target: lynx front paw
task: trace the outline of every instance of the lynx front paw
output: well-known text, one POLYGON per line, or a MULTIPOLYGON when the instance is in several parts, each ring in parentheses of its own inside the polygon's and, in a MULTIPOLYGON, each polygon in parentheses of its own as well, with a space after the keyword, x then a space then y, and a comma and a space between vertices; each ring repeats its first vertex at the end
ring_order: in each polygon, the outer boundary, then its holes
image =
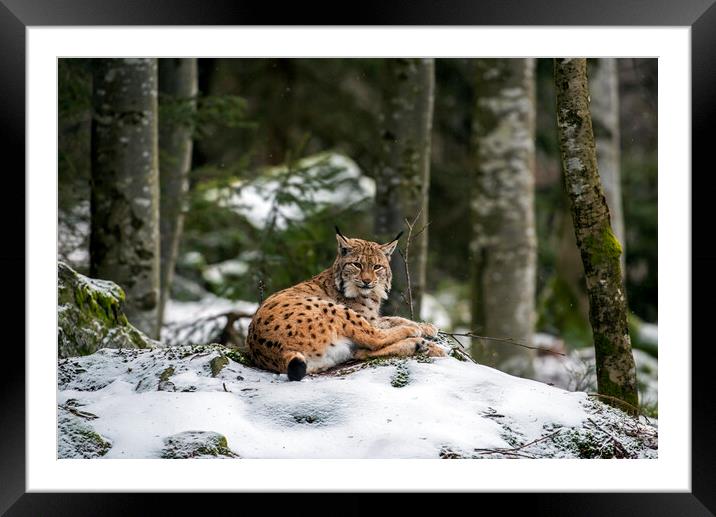
POLYGON ((430 343, 428 346, 427 355, 430 357, 446 357, 448 354, 446 350, 440 346, 434 343, 430 343))
POLYGON ((428 323, 418 323, 423 337, 433 338, 437 336, 439 331, 437 327, 432 324, 428 323))
POLYGON ((423 336, 423 332, 420 326, 416 324, 411 324, 409 325, 403 325, 402 327, 405 333, 403 340, 404 339, 415 337, 419 338, 423 336))
POLYGON ((420 339, 415 346, 415 354, 419 354, 426 355, 430 357, 443 357, 447 356, 447 352, 441 347, 424 339, 420 339))

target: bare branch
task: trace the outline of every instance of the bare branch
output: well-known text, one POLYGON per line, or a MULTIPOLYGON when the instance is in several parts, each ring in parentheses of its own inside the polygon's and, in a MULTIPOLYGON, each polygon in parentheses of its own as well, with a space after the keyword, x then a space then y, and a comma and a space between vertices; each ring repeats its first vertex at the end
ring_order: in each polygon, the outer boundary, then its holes
POLYGON ((510 338, 497 338, 479 335, 473 332, 461 333, 451 333, 440 331, 441 334, 452 337, 458 336, 475 338, 507 343, 526 348, 537 350, 556 355, 563 356, 567 354, 525 344, 514 340, 510 338))
POLYGON ((624 407, 631 411, 625 411, 629 414, 633 412, 637 415, 637 421, 639 416, 643 416, 648 424, 651 424, 651 422, 647 416, 640 408, 633 405, 621 399, 611 396, 598 393, 590 392, 586 394, 591 397, 602 398, 608 400, 624 407))
POLYGON ((407 217, 403 220, 408 228, 408 233, 406 241, 405 252, 398 250, 404 264, 407 285, 408 303, 410 310, 411 320, 415 320, 412 292, 411 279, 409 269, 409 251, 412 240, 425 230, 430 223, 425 224, 416 234, 415 236, 412 235, 414 227, 422 212, 422 207, 420 207, 411 224, 407 217))

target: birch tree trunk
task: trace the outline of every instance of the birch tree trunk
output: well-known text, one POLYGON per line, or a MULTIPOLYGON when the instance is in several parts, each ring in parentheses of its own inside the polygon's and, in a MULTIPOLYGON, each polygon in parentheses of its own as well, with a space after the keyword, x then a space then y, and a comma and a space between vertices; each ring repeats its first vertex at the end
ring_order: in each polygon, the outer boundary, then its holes
POLYGON ((625 409, 630 410, 638 404, 636 373, 627 322, 627 306, 621 278, 620 258, 622 249, 611 228, 609 210, 599 176, 590 111, 586 69, 586 59, 555 59, 555 79, 557 99, 557 119, 565 187, 570 199, 576 238, 584 266, 589 302, 589 314, 594 340, 598 389, 608 403, 611 396, 630 404, 625 409))
POLYGON ((125 311, 130 322, 153 338, 158 338, 159 270, 159 228, 157 133, 157 59, 97 59, 93 72, 93 109, 91 155, 92 181, 91 204, 90 275, 97 278, 109 279, 119 284, 126 293, 125 311))
POLYGON ((602 58, 590 61, 589 74, 589 86, 591 93, 591 110, 594 132, 599 174, 604 191, 611 218, 611 226, 622 247, 621 266, 623 275, 625 268, 625 234, 621 187, 620 152, 619 107, 617 62, 615 58, 602 58))
POLYGON ((161 250, 159 323, 161 327, 165 307, 172 283, 179 241, 182 232, 186 202, 189 187, 188 174, 191 166, 192 150, 192 134, 191 115, 196 110, 197 80, 197 61, 194 57, 187 59, 159 59, 159 81, 160 103, 173 113, 177 112, 182 116, 170 116, 159 119, 160 209, 160 243, 161 250))
MULTIPOLYGON (((376 175, 375 230, 378 239, 388 241, 402 230, 406 230, 400 247, 404 248, 407 238, 406 218, 411 222, 415 220, 413 236, 409 251, 410 279, 414 317, 418 320, 424 290, 427 255, 428 230, 425 226, 428 221, 428 192, 430 180, 430 155, 434 92, 434 59, 392 59, 387 61, 388 72, 384 86, 384 101, 382 117, 381 150, 381 162, 376 175)), ((411 317, 409 305, 405 302, 409 299, 404 263, 399 253, 394 253, 391 262, 393 277, 391 294, 385 306, 385 313, 411 317)))
MULTIPOLYGON (((507 337, 530 344, 535 320, 536 256, 536 237, 534 213, 535 124, 536 112, 535 102, 534 59, 476 59, 476 106, 473 121, 476 166, 475 191, 471 204, 473 232, 471 254, 473 258, 472 283, 472 317, 474 330, 489 337, 507 337)), ((518 375, 528 376, 533 373, 533 351, 506 343, 473 339, 472 354, 479 362, 504 369, 518 375)))

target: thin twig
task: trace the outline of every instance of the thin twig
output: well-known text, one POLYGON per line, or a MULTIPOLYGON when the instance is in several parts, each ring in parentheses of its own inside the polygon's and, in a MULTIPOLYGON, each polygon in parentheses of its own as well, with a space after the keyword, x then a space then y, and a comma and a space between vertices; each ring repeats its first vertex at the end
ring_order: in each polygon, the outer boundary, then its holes
POLYGON ((59 407, 66 410, 71 413, 79 417, 84 418, 89 420, 93 420, 98 418, 98 416, 94 414, 74 408, 74 407, 64 404, 66 405, 60 405, 59 407))
POLYGON ((258 283, 259 304, 260 306, 263 302, 265 286, 263 279, 259 278, 258 283))
POLYGON ((420 207, 411 224, 407 217, 403 220, 408 228, 408 233, 406 241, 405 252, 398 250, 404 264, 407 285, 408 301, 407 300, 410 310, 411 319, 415 320, 414 311, 411 280, 409 269, 409 251, 412 240, 422 233, 431 222, 426 223, 416 234, 415 236, 412 235, 414 227, 422 213, 423 207, 420 207))
MULTIPOLYGON (((555 431, 549 434, 522 445, 518 447, 508 448, 479 449, 474 449, 475 452, 482 453, 503 454, 519 456, 522 455, 517 452, 530 446, 553 437, 564 429, 564 427, 560 427, 555 431)), ((529 456, 533 458, 535 456, 529 456)))
POLYGON ((651 425, 651 422, 647 416, 640 408, 629 403, 616 397, 608 395, 597 393, 590 392, 586 395, 594 397, 603 398, 617 403, 625 407, 630 409, 633 413, 637 414, 637 420, 639 416, 643 416, 648 424, 651 425))
POLYGON ((440 335, 441 334, 452 337, 458 336, 465 337, 469 337, 513 344, 519 346, 530 349, 537 350, 556 355, 566 356, 566 354, 538 347, 531 346, 508 338, 497 338, 485 336, 478 335, 472 332, 462 333, 451 333, 440 331, 440 335))
POLYGON ((406 274, 408 296, 411 318, 411 320, 414 320, 414 312, 411 281, 408 264, 409 264, 409 252, 411 241, 413 226, 422 212, 422 207, 421 207, 414 219, 412 224, 405 217, 405 222, 408 227, 408 234, 406 242, 405 254, 404 258, 406 274))

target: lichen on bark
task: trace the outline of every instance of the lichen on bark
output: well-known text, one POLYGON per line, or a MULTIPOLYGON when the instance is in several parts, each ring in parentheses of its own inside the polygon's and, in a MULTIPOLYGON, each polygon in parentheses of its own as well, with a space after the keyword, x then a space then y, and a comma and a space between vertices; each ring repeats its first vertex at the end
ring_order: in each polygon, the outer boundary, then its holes
MULTIPOLYGON (((534 218, 535 109, 534 59, 481 59, 475 61, 476 105, 473 119, 475 175, 471 207, 473 237, 471 242, 472 272, 472 312, 473 328, 481 334, 496 337, 509 337, 530 343, 535 322, 536 238, 534 218)), ((528 375, 532 372, 532 351, 526 348, 508 347, 501 343, 473 339, 472 354, 479 362, 507 369, 513 374, 528 375)))
POLYGON ((586 59, 555 59, 555 80, 557 95, 557 119, 565 187, 570 199, 575 234, 584 267, 589 301, 589 316, 594 340, 598 388, 600 394, 625 401, 631 408, 638 405, 636 370, 632 353, 627 318, 627 304, 621 277, 620 259, 622 248, 611 227, 609 210, 599 176, 589 103, 589 92, 587 84, 586 59))
MULTIPOLYGON (((381 116, 380 152, 381 162, 376 171, 375 232, 378 238, 387 242, 402 230, 406 230, 405 218, 414 223, 415 236, 410 245, 410 275, 414 314, 419 316, 421 300, 425 282, 428 235, 428 191, 430 180, 430 156, 434 90, 434 59, 391 59, 386 61, 386 75, 383 87, 384 100, 381 116)), ((394 253, 391 262, 393 278, 391 295, 384 306, 385 314, 399 314, 410 318, 410 310, 404 301, 408 299, 404 264, 398 252, 394 253)))
POLYGON ((159 268, 159 204, 157 136, 157 59, 98 59, 93 62, 93 108, 91 154, 92 182, 91 199, 90 276, 114 281, 120 285, 127 294, 125 309, 129 320, 152 338, 158 338, 159 268))

